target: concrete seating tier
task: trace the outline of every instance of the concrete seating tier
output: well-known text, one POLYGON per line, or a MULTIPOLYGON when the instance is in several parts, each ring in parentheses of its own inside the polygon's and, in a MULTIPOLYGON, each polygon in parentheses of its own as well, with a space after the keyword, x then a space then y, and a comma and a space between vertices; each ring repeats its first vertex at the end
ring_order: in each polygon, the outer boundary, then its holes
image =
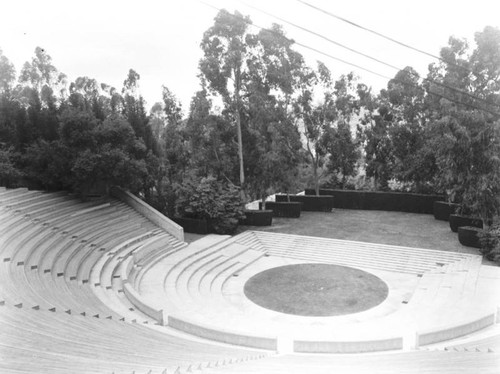
POLYGON ((4 207, 12 203, 20 203, 43 196, 43 193, 40 191, 27 191, 22 194, 23 195, 4 196, 1 192, 0 195, 0 201, 1 207, 4 207))
POLYGON ((477 337, 476 331, 496 323, 500 295, 491 297, 500 284, 497 270, 482 266, 480 256, 420 249, 249 231, 234 237, 211 235, 187 245, 161 229, 127 205, 113 199, 82 203, 73 196, 62 193, 52 194, 22 189, 0 189, 0 372, 11 373, 165 373, 186 373, 202 369, 207 372, 255 373, 350 372, 393 372, 414 374, 428 371, 489 373, 498 362, 498 333, 477 337), (278 313, 259 307, 244 296, 243 288, 247 280, 259 272, 278 266, 312 262, 356 267, 376 275, 388 285, 389 295, 380 305, 362 312, 334 317, 302 317, 278 313), (252 347, 281 352, 359 352, 403 348, 412 352, 348 356, 284 355, 262 359, 262 351, 240 346, 252 347), (442 344, 438 351, 422 350, 435 344, 442 344), (466 341, 453 341, 458 336, 472 337, 466 341))
POLYGON ((232 367, 219 368, 216 373, 247 374, 263 373, 270 374, 301 374, 305 373, 326 374, 336 373, 349 374, 371 374, 375 373, 392 374, 414 374, 429 373, 452 374, 460 373, 467 374, 483 373, 490 374, 498 373, 498 368, 500 364, 500 355, 484 353, 442 352, 444 351, 428 352, 416 351, 391 354, 376 354, 354 355, 286 355, 274 356, 259 360, 251 361, 232 367))
POLYGON ((24 198, 20 200, 20 197, 12 197, 8 199, 2 201, 2 206, 17 212, 24 210, 30 210, 32 211, 62 202, 67 201, 68 200, 64 198, 69 194, 64 191, 47 194, 31 191, 21 196, 24 198), (29 196, 25 196, 29 194, 29 196))
POLYGON ((445 349, 448 350, 461 351, 470 352, 486 352, 490 353, 494 352, 500 354, 500 334, 498 334, 493 336, 468 343, 457 345, 450 346, 445 349))
POLYGON ((124 258, 129 256, 134 251, 138 251, 142 247, 150 243, 153 238, 154 241, 156 235, 160 234, 161 230, 154 230, 143 233, 128 240, 124 241, 101 256, 94 264, 91 269, 89 283, 92 290, 99 298, 102 302, 123 316, 130 316, 131 319, 138 317, 138 313, 140 313, 139 317, 145 322, 154 322, 154 320, 148 318, 139 311, 132 314, 129 312, 134 311, 133 305, 128 302, 126 298, 120 298, 117 293, 113 292, 112 287, 112 275, 114 266, 124 258))
POLYGON ((66 372, 81 373, 144 372, 162 373, 165 369, 170 373, 180 367, 185 371, 189 366, 212 364, 226 360, 242 359, 262 355, 259 352, 206 344, 171 336, 139 324, 133 324, 105 319, 22 309, 6 305, 0 307, 0 351, 2 358, 1 363, 11 370, 19 369, 24 372, 43 373, 66 372))
POLYGON ((302 260, 310 260, 360 267, 370 269, 376 269, 413 274, 422 274, 443 265, 467 259, 469 255, 465 254, 388 245, 311 237, 250 231, 241 235, 238 242, 259 250, 266 250, 272 255, 296 258, 302 260))
POLYGON ((478 352, 495 353, 500 354, 500 326, 497 320, 497 324, 487 328, 476 334, 466 335, 460 338, 447 342, 440 343, 426 347, 428 350, 440 350, 460 352, 478 352))
POLYGON ((21 196, 27 194, 25 193, 29 193, 29 191, 28 189, 23 187, 24 188, 6 189, 0 192, 0 198, 5 199, 3 198, 8 198, 12 196, 21 196))
MULTIPOLYGON (((66 263, 66 267, 63 272, 54 271, 50 274, 44 274, 46 281, 42 283, 47 285, 50 291, 51 287, 55 287, 54 282, 60 284, 62 288, 58 294, 62 296, 62 301, 66 303, 66 307, 70 307, 69 302, 73 300, 73 307, 77 310, 78 306, 82 307, 82 301, 80 300, 74 300, 75 296, 80 297, 79 293, 75 294, 74 290, 79 288, 85 290, 87 296, 87 300, 83 305, 88 308, 95 304, 100 309, 102 314, 102 304, 90 290, 91 285, 88 275, 93 264, 92 258, 97 259, 104 254, 103 247, 95 246, 89 246, 82 249, 66 263)), ((138 231, 130 232, 130 226, 126 226, 121 230, 115 230, 113 236, 108 236, 108 244, 113 244, 113 237, 115 244, 119 242, 135 235, 138 231), (120 236, 116 237, 117 233, 120 236)), ((103 312, 109 313, 110 308, 103 312)), ((138 232, 145 232, 145 228, 138 232)), ((92 313, 99 312, 94 310, 92 313)))
POLYGON ((115 200, 82 203, 72 196, 60 193, 48 194, 21 189, 11 191, 0 188, 0 257, 0 372, 58 373, 127 372, 139 371, 150 372, 189 370, 196 365, 213 365, 224 360, 254 357, 258 352, 213 345, 182 338, 181 334, 153 324, 153 320, 133 307, 123 294, 123 289, 113 287, 114 276, 123 260, 135 256, 139 264, 146 268, 170 251, 179 251, 187 245, 160 229, 143 216, 124 204, 115 200))
POLYGON ((140 283, 144 274, 157 262, 163 258, 181 250, 187 246, 187 243, 180 242, 171 235, 167 234, 164 234, 164 238, 145 247, 135 253, 133 257, 134 267, 134 274, 131 276, 127 276, 128 281, 134 286, 136 282, 140 283))
MULTIPOLYGON (((488 300, 487 293, 481 290, 487 282, 487 277, 480 277, 481 256, 424 250, 422 257, 418 257, 419 249, 390 246, 375 246, 376 250, 391 253, 394 259, 373 256, 376 262, 361 258, 356 266, 372 273, 387 283, 390 291, 387 299, 376 307, 363 312, 343 316, 312 318, 281 314, 257 306, 243 295, 245 281, 259 272, 278 266, 308 262, 317 262, 353 266, 352 262, 346 262, 346 251, 364 247, 366 243, 348 242, 290 235, 277 235, 253 232, 247 232, 219 242, 208 237, 192 244, 182 251, 167 256, 150 268, 134 286, 151 307, 163 310, 171 325, 197 335, 227 342, 232 335, 257 337, 286 341, 291 335, 297 349, 340 349, 375 349, 373 342, 393 341, 392 346, 420 346, 470 333, 494 323, 496 300, 488 300), (349 347, 333 348, 328 342, 349 342, 349 347), (309 251, 317 247, 318 257, 309 251)), ((380 342, 379 350, 388 349, 380 342)), ((494 286, 489 286, 489 295, 494 286)))
MULTIPOLYGON (((39 221, 35 222, 27 220, 21 225, 16 225, 17 230, 13 230, 2 238, 4 251, 10 250, 10 252, 4 253, 4 263, 10 263, 18 265, 25 265, 25 270, 34 270, 38 269, 38 264, 33 265, 29 261, 34 252, 42 250, 45 241, 49 241, 52 247, 56 247, 57 241, 48 240, 60 235, 60 243, 74 243, 76 238, 95 232, 96 228, 100 228, 102 233, 106 232, 119 230, 120 226, 123 226, 123 222, 127 223, 131 209, 125 206, 122 207, 121 211, 117 211, 116 206, 110 207, 110 203, 101 205, 88 208, 78 211, 73 210, 70 214, 62 214, 62 216, 49 222, 45 221, 39 221), (24 231, 19 233, 16 232, 21 229, 27 229, 24 231), (115 227, 111 224, 121 224, 115 227)), ((141 225, 137 213, 133 225, 141 225)), ((48 196, 48 200, 54 200, 48 196)), ((144 218, 142 224, 146 224, 144 218)), ((49 269, 43 269, 44 273, 49 269)), ((61 274, 56 271, 56 275, 61 274)), ((86 238, 81 241, 85 242, 86 238)))
POLYGON ((82 212, 86 212, 91 209, 98 209, 109 206, 109 203, 101 204, 96 202, 80 203, 75 199, 69 199, 66 201, 54 204, 48 207, 30 211, 29 214, 24 211, 10 212, 6 221, 1 224, 0 229, 0 234, 9 232, 20 223, 25 223, 28 221, 32 223, 42 222, 48 225, 54 225, 58 222, 64 222, 65 219, 72 216, 78 216, 78 209, 82 212))

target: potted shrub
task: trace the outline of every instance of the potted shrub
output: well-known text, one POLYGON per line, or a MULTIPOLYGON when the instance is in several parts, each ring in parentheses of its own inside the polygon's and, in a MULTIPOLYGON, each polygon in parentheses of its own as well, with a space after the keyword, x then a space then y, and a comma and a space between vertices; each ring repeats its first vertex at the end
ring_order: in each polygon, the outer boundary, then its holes
POLYGON ((479 233, 479 239, 481 246, 480 252, 489 260, 500 264, 500 217, 496 217, 493 224, 486 229, 479 233))
POLYGON ((435 201, 433 204, 433 210, 434 218, 437 220, 449 221, 449 216, 454 213, 460 208, 460 204, 452 203, 453 202, 439 201, 435 201))
MULTIPOLYGON (((265 202, 265 209, 273 211, 273 216, 275 217, 296 218, 300 218, 302 207, 302 203, 298 202, 265 202)), ((259 202, 259 208, 260 210, 264 209, 263 204, 259 202)))
MULTIPOLYGON (((443 117, 432 124, 433 134, 432 138, 438 169, 438 178, 441 186, 452 196, 457 196, 463 205, 469 208, 472 215, 482 220, 487 231, 494 218, 500 216, 500 157, 500 128, 497 120, 490 118, 479 111, 459 110, 443 117)), ((469 226, 458 227, 459 239, 462 244, 466 243, 478 245, 478 241, 474 242, 471 239, 481 233, 481 229, 469 226)))
POLYGON ((455 214, 450 214, 449 219, 450 229, 454 232, 458 232, 458 228, 463 226, 467 226, 474 227, 482 229, 483 227, 483 222, 480 218, 472 216, 470 213, 472 210, 464 205, 461 205, 455 214))
POLYGON ((474 218, 470 216, 458 214, 450 214, 449 219, 450 229, 454 232, 458 232, 458 228, 463 226, 467 226, 474 227, 482 229, 483 227, 483 222, 482 220, 478 218, 474 218))
POLYGON ((244 210, 245 219, 240 219, 239 224, 249 226, 272 226, 273 210, 244 210))
POLYGON ((483 231, 483 229, 475 227, 467 226, 463 226, 458 228, 458 237, 461 244, 465 246, 477 248, 481 248, 480 239, 479 241, 480 236, 483 231))
MULTIPOLYGON (((192 181, 185 182, 179 192, 179 197, 177 201, 176 209, 182 218, 186 218, 206 221, 207 231, 219 234, 232 234, 236 231, 239 220, 244 218, 243 210, 240 197, 239 189, 233 185, 219 181, 213 177, 207 177, 202 179, 199 183, 192 181)), ((197 225, 191 222, 191 225, 198 227, 203 224, 197 225)), ((182 222, 180 219, 176 222, 182 222)))

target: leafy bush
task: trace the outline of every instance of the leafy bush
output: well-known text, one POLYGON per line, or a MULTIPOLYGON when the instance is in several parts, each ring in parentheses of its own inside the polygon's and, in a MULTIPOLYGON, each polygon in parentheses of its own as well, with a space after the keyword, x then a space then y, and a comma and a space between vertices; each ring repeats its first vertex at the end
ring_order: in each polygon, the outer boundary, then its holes
POLYGON ((4 149, 0 149, 0 186, 4 186, 10 188, 16 187, 20 181, 23 176, 23 172, 17 168, 13 160, 14 156, 14 152, 12 148, 4 149))
POLYGON ((488 260, 493 261, 500 263, 500 219, 498 216, 492 225, 491 225, 479 234, 479 238, 481 245, 481 252, 488 260))
POLYGON ((219 234, 230 234, 234 233, 238 225, 238 221, 244 218, 244 215, 238 188, 232 185, 217 180, 213 177, 202 178, 199 183, 192 181, 187 182, 180 188, 179 195, 176 205, 177 211, 183 217, 209 220, 215 232, 219 234))

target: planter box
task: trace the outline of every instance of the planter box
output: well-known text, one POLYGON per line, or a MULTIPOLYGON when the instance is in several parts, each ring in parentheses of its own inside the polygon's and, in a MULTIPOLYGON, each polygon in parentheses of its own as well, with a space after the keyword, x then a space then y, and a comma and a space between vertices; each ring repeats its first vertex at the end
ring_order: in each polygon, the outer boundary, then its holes
POLYGON ((450 227, 453 232, 457 232, 459 227, 466 226, 467 226, 475 227, 483 229, 483 224, 482 220, 478 218, 474 218, 467 216, 455 214, 450 214, 449 219, 450 227))
POLYGON ((204 219, 197 219, 180 217, 176 217, 172 220, 184 228, 184 232, 197 234, 206 235, 213 232, 212 228, 208 221, 204 219))
MULTIPOLYGON (((301 213, 301 203, 297 202, 266 202, 266 209, 273 211, 273 217, 299 218, 301 213)), ((259 209, 262 209, 262 203, 259 203, 259 209)))
MULTIPOLYGON (((393 192, 367 191, 329 189, 320 189, 320 196, 328 195, 333 196, 335 200, 335 207, 342 209, 376 210, 393 211, 399 211, 403 212, 433 214, 433 202, 443 200, 443 195, 430 195, 409 193, 393 192)), ((315 191, 311 189, 305 189, 306 196, 315 195, 315 191)))
POLYGON ((433 210, 434 218, 437 220, 449 221, 449 217, 451 214, 455 214, 456 210, 461 206, 459 204, 444 202, 446 201, 435 201, 433 206, 433 210))
POLYGON ((240 224, 250 226, 272 226, 273 210, 244 210, 245 219, 240 220, 240 224))
MULTIPOLYGON (((289 195, 290 202, 297 202, 302 203, 302 211, 310 211, 331 212, 334 207, 334 196, 321 196, 299 195, 289 195)), ((276 195, 276 202, 288 202, 288 195, 276 195)))
POLYGON ((478 233, 482 231, 482 229, 475 227, 467 226, 463 226, 458 228, 458 235, 459 241, 462 245, 470 247, 479 248, 481 248, 480 242, 479 240, 478 233))

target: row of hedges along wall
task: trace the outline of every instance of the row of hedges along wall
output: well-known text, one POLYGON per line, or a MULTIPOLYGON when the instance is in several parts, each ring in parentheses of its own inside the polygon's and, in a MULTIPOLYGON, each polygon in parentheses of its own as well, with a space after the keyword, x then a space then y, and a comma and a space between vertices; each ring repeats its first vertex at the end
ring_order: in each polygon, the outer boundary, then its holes
POLYGON ((334 196, 321 196, 299 195, 276 195, 276 202, 288 202, 288 198, 290 198, 290 202, 298 202, 302 203, 302 211, 312 211, 331 212, 334 207, 334 196))
MULTIPOLYGON (((324 196, 327 195, 333 196, 335 201, 335 208, 346 209, 374 210, 397 211, 413 213, 418 213, 433 214, 433 205, 435 201, 439 201, 445 198, 441 195, 431 195, 408 193, 392 192, 359 191, 351 190, 320 189, 320 195, 324 196)), ((311 189, 305 189, 305 195, 315 195, 315 191, 311 189)))
POLYGON ((433 210, 434 218, 437 220, 449 221, 449 217, 450 215, 455 213, 460 206, 460 204, 446 202, 444 201, 435 201, 433 206, 433 210))
POLYGON ((212 225, 211 227, 210 222, 205 219, 196 219, 179 217, 175 217, 173 220, 184 229, 185 232, 189 233, 193 233, 203 235, 209 234, 213 232, 212 225))
POLYGON ((458 232, 458 228, 464 226, 468 226, 480 228, 482 229, 483 227, 483 222, 482 220, 478 218, 474 218, 466 216, 454 214, 450 214, 449 219, 450 229, 454 232, 458 232))
POLYGON ((481 246, 479 238, 479 233, 483 230, 480 228, 468 226, 463 226, 458 228, 458 238, 460 243, 465 246, 470 247, 481 249, 481 246))

